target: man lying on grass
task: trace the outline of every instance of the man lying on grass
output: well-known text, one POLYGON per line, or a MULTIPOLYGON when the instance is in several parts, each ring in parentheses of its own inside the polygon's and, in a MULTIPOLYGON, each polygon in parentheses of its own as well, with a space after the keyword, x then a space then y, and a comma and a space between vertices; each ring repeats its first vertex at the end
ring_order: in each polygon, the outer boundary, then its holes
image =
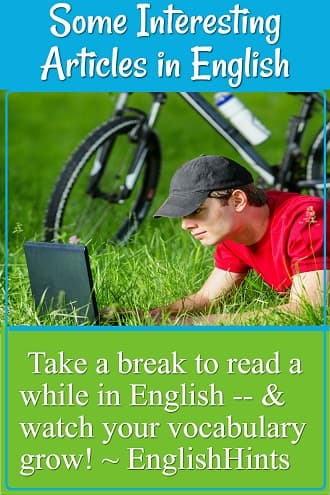
MULTIPOLYGON (((214 155, 195 158, 178 169, 172 179, 169 197, 156 213, 155 217, 181 217, 183 229, 205 246, 215 246, 214 257, 215 265, 209 277, 198 291, 164 307, 152 309, 150 313, 156 322, 161 322, 163 313, 168 315, 178 324, 208 324, 225 323, 230 315, 220 314, 210 314, 210 310, 220 306, 225 297, 243 281, 250 269, 255 270, 267 284, 280 293, 289 293, 289 300, 276 308, 281 311, 298 312, 305 301, 315 307, 322 305, 324 286, 324 225, 323 200, 317 197, 277 191, 263 191, 255 186, 251 175, 244 167, 229 159, 214 155), (200 316, 190 316, 194 313, 200 316)), ((330 280, 330 257, 327 252, 326 262, 327 276, 330 280)), ((327 202, 328 220, 330 217, 330 202, 327 202)), ((238 317, 244 322, 244 314, 238 317)))

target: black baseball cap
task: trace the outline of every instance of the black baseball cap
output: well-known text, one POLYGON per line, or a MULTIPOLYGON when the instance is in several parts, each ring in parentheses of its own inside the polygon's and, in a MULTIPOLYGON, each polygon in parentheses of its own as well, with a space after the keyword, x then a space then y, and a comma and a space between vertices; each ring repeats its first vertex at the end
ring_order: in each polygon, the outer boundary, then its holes
POLYGON ((214 155, 202 155, 182 165, 175 173, 171 181, 170 188, 170 193, 168 198, 154 215, 155 218, 160 217, 183 217, 191 214, 199 207, 208 196, 211 191, 218 190, 222 190, 239 187, 253 182, 253 178, 249 171, 236 162, 226 157, 214 155))

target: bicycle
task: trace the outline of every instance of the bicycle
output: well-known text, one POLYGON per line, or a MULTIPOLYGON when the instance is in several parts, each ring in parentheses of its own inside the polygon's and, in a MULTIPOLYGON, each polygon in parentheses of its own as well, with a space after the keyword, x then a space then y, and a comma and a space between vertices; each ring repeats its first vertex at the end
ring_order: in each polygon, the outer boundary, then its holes
MULTIPOLYGON (((155 195, 160 175, 161 163, 161 142, 154 128, 162 106, 166 103, 167 93, 151 93, 152 99, 148 112, 127 105, 131 93, 119 93, 113 116, 89 134, 77 148, 67 162, 55 185, 48 204, 44 224, 46 241, 67 239, 71 242, 86 242, 97 232, 102 240, 125 243, 137 230, 147 215, 155 195)), ((323 105, 323 96, 319 93, 289 93, 295 96, 303 97, 299 115, 291 117, 287 131, 287 142, 281 163, 276 166, 270 165, 228 120, 221 116, 217 109, 199 93, 187 93, 183 92, 178 94, 221 136, 233 147, 259 176, 265 187, 300 192, 322 196, 325 188, 328 197, 330 177, 324 177, 324 141, 328 154, 330 145, 330 120, 318 131, 313 139, 306 156, 302 153, 301 142, 316 104, 323 105)), ((326 101, 326 110, 330 112, 330 104, 326 101)))

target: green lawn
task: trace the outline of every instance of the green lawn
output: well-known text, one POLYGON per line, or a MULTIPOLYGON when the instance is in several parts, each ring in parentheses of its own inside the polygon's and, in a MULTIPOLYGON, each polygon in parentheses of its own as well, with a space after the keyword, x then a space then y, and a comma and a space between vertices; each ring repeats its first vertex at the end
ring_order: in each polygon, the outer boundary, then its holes
MULTIPOLYGON (((166 197, 170 178, 177 167, 184 162, 200 154, 223 154, 243 162, 233 150, 175 94, 169 94, 168 102, 164 108, 156 127, 162 142, 163 159, 161 180, 151 212, 136 237, 126 247, 110 246, 100 254, 94 244, 90 245, 92 265, 100 307, 116 304, 120 307, 147 309, 166 303, 197 289, 206 278, 212 267, 212 249, 204 249, 180 229, 179 222, 166 220, 153 220, 152 213, 166 197)), ((39 324, 38 319, 32 307, 22 246, 25 240, 42 239, 44 212, 55 181, 66 160, 73 150, 88 133, 111 115, 115 98, 113 94, 81 93, 73 94, 21 93, 9 95, 9 241, 10 307, 9 318, 11 324, 39 324)), ((299 107, 299 99, 286 94, 270 93, 266 94, 242 94, 241 98, 272 131, 272 137, 259 147, 261 154, 273 164, 277 164, 282 155, 288 118, 299 107)), ((254 274, 247 281, 229 301, 224 310, 233 314, 247 310, 271 307, 279 303, 279 296, 264 285, 254 274)), ((275 311, 271 316, 254 318, 250 323, 265 324, 320 324, 323 316, 306 307, 306 312, 300 318, 279 316, 275 311)), ((150 94, 137 94, 133 96, 133 103, 144 106, 150 102, 150 94)), ((141 324, 145 321, 133 314, 128 324, 141 324)), ((59 321, 50 316, 45 323, 51 324, 59 321)))

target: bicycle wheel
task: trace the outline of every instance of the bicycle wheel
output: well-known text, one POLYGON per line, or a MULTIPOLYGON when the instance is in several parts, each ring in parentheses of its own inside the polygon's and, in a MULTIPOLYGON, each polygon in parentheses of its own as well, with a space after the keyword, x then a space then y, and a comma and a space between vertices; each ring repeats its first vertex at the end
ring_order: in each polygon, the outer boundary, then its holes
MULTIPOLYGON (((309 193, 312 195, 323 196, 323 190, 324 166, 326 166, 326 183, 329 184, 330 180, 330 159, 329 155, 330 147, 330 121, 328 121, 325 128, 326 136, 326 161, 324 164, 324 131, 323 126, 318 132, 308 152, 306 163, 306 180, 322 180, 322 184, 318 187, 310 189, 309 193)), ((327 199, 330 199, 330 191, 328 186, 326 190, 327 199)))
POLYGON ((139 127, 140 121, 134 117, 121 117, 105 123, 91 133, 80 145, 69 159, 57 181, 49 201, 45 218, 45 241, 60 240, 65 242, 86 243, 91 239, 100 243, 112 241, 126 242, 135 232, 147 214, 155 194, 160 172, 161 155, 159 141, 154 131, 150 130, 144 140, 131 138, 129 133, 139 127), (143 160, 140 173, 131 195, 125 200, 119 197, 138 146, 143 160))

